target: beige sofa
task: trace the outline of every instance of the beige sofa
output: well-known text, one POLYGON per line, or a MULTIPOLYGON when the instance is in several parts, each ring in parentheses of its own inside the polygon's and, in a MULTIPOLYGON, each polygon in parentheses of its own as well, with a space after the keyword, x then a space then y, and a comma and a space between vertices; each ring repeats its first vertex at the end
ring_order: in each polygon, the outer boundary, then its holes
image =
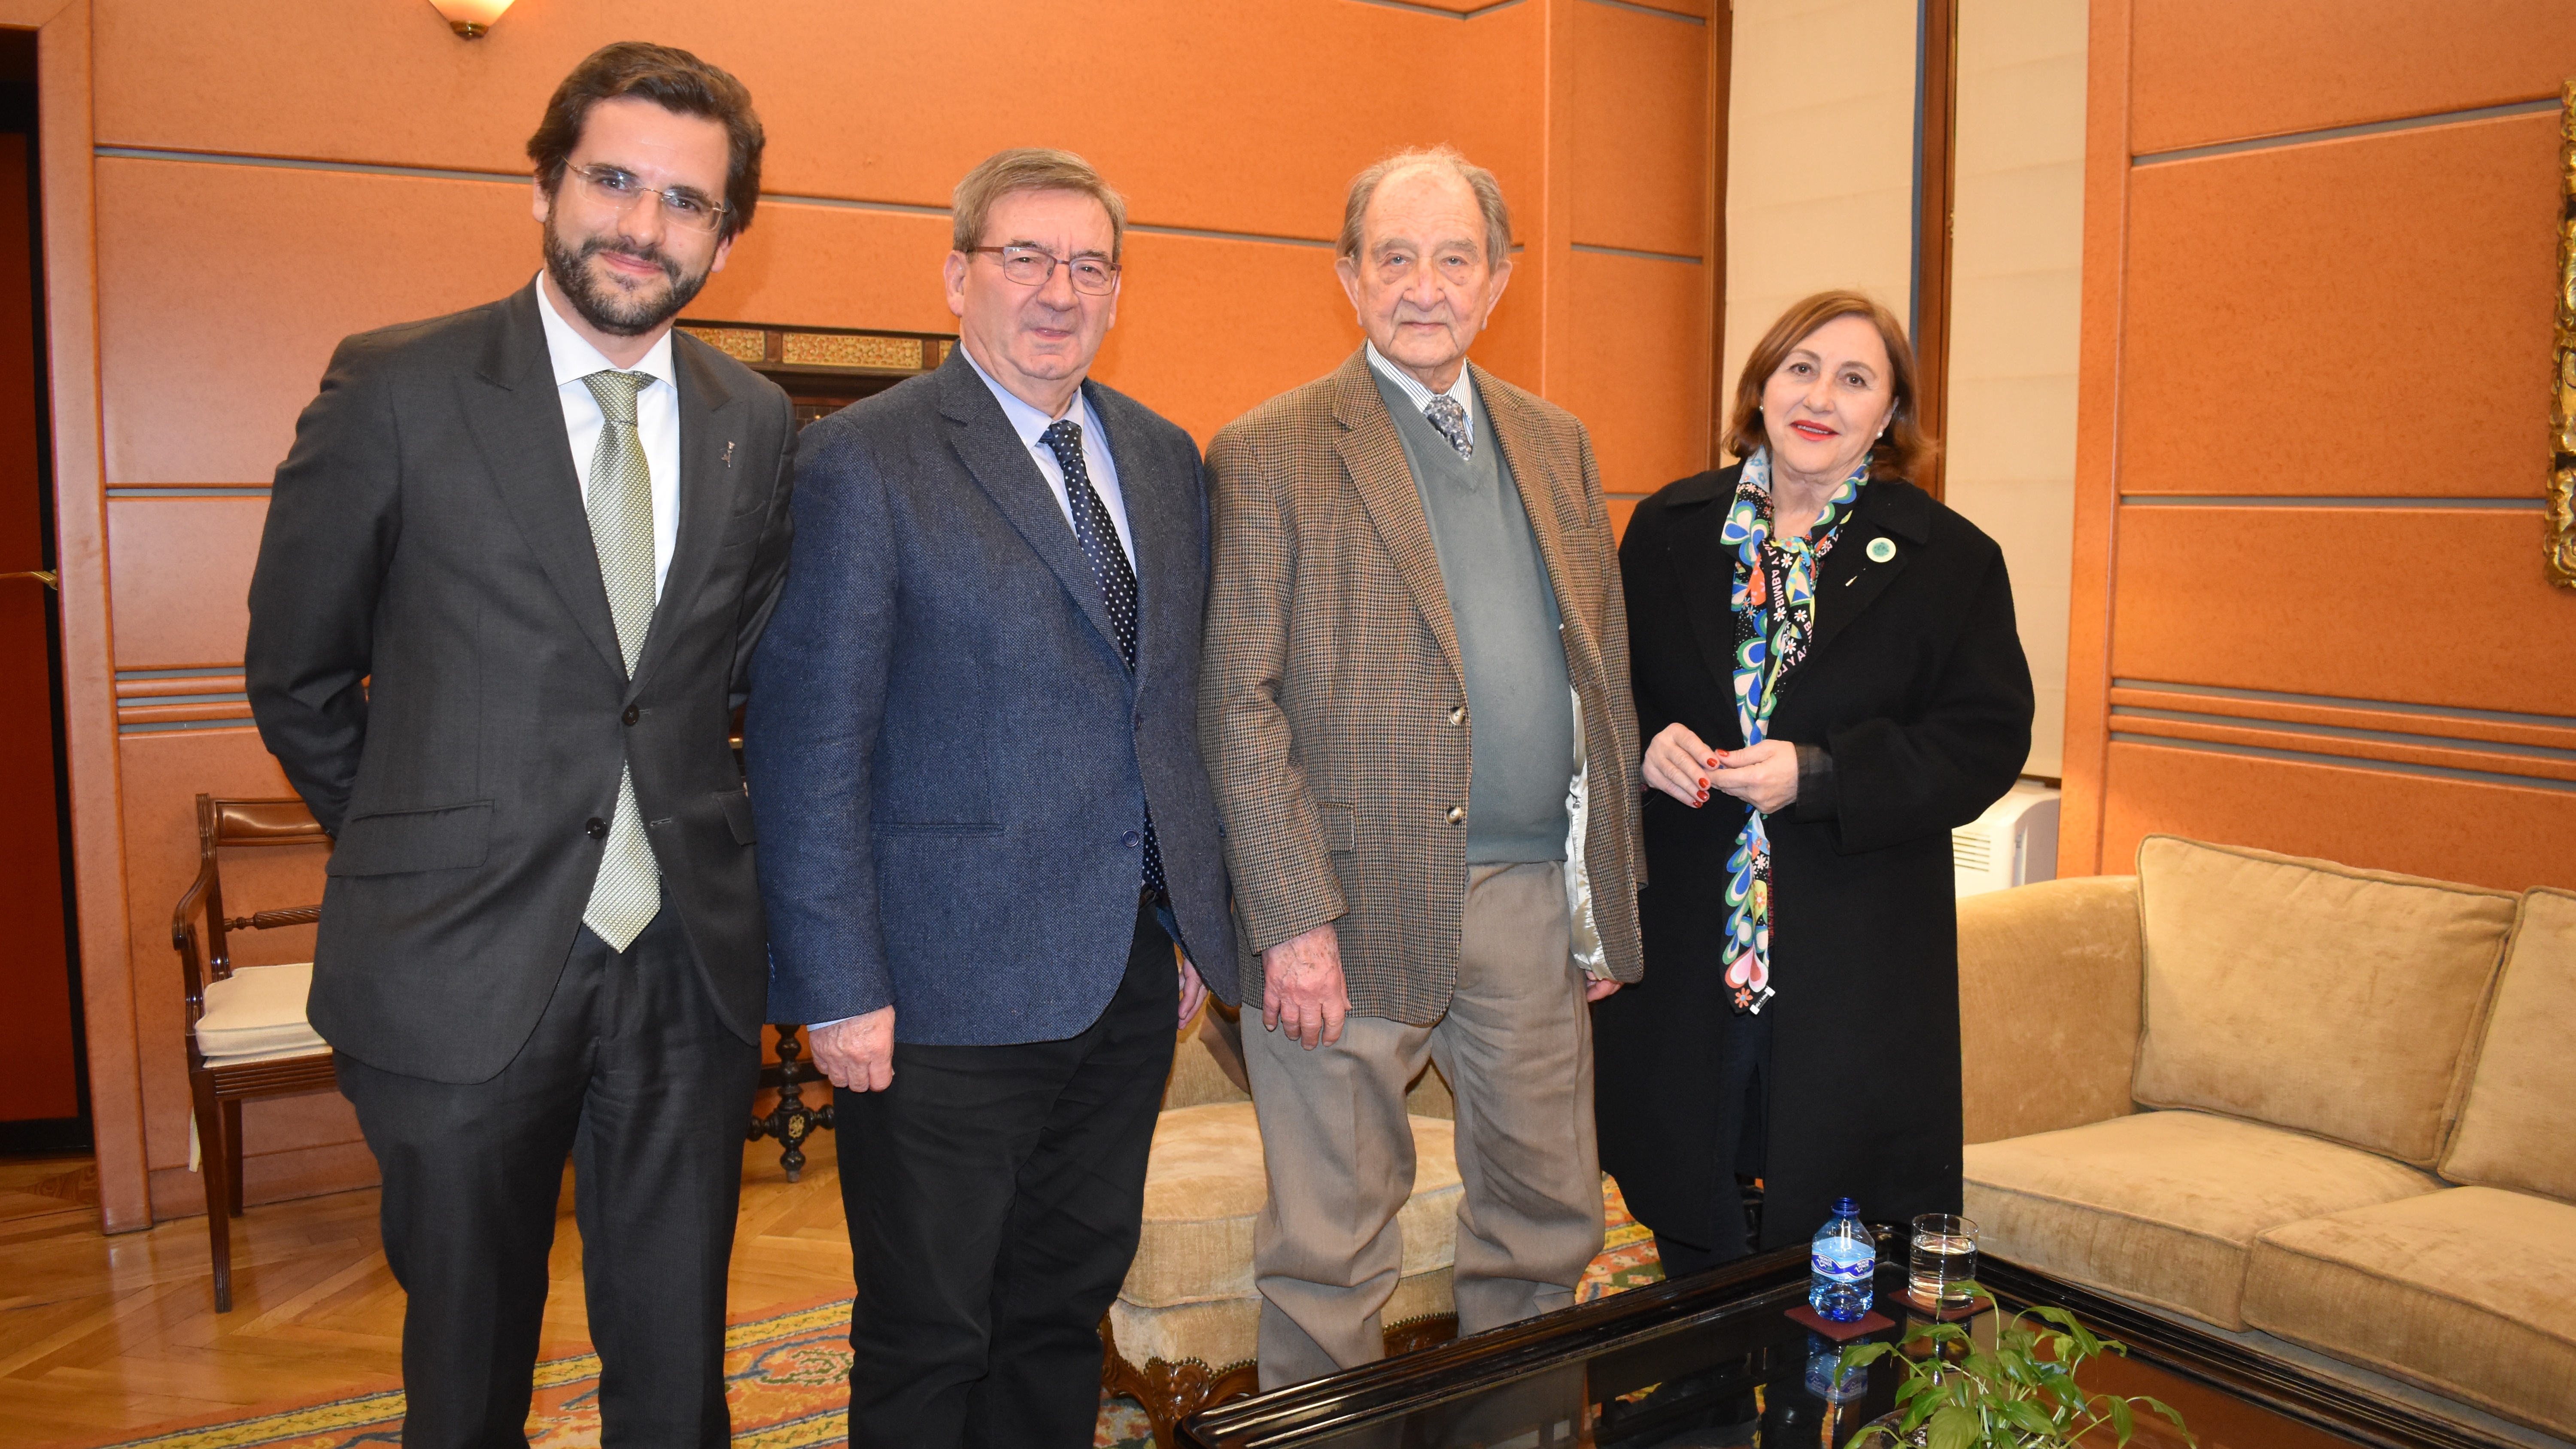
POLYGON ((2231 1331, 2256 1330, 2554 1435, 2576 1435, 2576 892, 2511 893, 2157 836, 2141 844, 2137 876, 2072 879, 1968 898, 1960 903, 1967 1209, 1993 1255, 2231 1331))

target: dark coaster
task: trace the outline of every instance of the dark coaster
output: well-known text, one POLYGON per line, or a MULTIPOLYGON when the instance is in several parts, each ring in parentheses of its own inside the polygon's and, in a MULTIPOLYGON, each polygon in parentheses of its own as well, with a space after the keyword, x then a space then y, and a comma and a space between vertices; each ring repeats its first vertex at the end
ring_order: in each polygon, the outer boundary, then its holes
POLYGON ((1786 1316, 1836 1342, 1844 1342, 1874 1332, 1895 1327, 1894 1320, 1874 1310, 1851 1322, 1839 1322, 1826 1318, 1808 1304, 1802 1304, 1786 1311, 1786 1316))

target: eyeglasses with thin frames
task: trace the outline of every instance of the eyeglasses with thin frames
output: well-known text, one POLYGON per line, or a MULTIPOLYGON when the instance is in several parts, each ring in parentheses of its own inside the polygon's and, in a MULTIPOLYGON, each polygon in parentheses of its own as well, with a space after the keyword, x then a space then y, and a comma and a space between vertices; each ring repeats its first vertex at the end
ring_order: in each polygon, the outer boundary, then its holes
POLYGON ((659 189, 646 186, 630 173, 614 167, 566 165, 566 171, 584 182, 590 195, 622 216, 649 197, 658 200, 665 222, 691 231, 714 232, 728 209, 690 188, 659 189))
POLYGON ((1118 264, 1096 256, 1084 255, 1064 259, 1033 246, 1006 245, 969 247, 968 253, 994 254, 1005 277, 1016 284, 1034 288, 1047 284, 1059 265, 1067 267, 1074 290, 1089 295, 1105 295, 1113 289, 1121 269, 1118 264))

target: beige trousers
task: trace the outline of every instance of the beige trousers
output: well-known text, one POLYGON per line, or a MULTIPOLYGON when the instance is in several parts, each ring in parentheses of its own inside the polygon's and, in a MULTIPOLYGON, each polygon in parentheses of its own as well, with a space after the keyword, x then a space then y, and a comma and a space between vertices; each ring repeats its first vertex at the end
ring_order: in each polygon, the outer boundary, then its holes
POLYGON ((1267 1165, 1269 1197, 1257 1225, 1254 1267, 1263 1303, 1258 1349, 1263 1389, 1304 1381, 1383 1357, 1381 1310, 1396 1287, 1403 1255, 1396 1215, 1410 1195, 1416 1167, 1405 1090, 1428 1061, 1436 1062, 1455 1096, 1457 1158, 1464 1189, 1457 1222, 1454 1292, 1462 1337, 1566 1305, 1603 1240, 1604 1221, 1593 1113, 1593 1066, 1583 978, 1573 963, 1562 865, 1470 866, 1456 988, 1444 1018, 1427 1028, 1375 1017, 1351 1016, 1338 1043, 1307 1051, 1282 1031, 1263 1030, 1248 1002, 1243 1043, 1267 1165))

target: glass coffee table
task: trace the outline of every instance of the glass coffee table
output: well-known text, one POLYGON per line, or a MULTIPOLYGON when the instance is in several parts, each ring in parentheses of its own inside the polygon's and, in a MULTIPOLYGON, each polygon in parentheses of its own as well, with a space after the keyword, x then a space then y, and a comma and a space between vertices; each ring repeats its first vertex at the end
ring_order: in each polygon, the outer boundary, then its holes
MULTIPOLYGON (((1786 1315, 1806 1301, 1808 1250, 1795 1246, 1675 1282, 1654 1285, 1301 1385, 1220 1405, 1181 1424, 1176 1442, 1197 1449, 1693 1449, 1752 1444, 1837 1449, 1864 1423, 1892 1409, 1902 1367, 1883 1359, 1838 1387, 1829 1380, 1836 1345, 1786 1315)), ((2131 1356, 2085 1374, 2088 1389, 2159 1397, 2179 1409, 2205 1449, 2327 1449, 2355 1443, 2381 1449, 2501 1449, 2508 1444, 2075 1286, 1989 1257, 1979 1275, 2007 1311, 2041 1303, 2068 1309, 2098 1333, 2128 1343, 2131 1356)), ((1896 1340, 1908 1324, 1903 1253, 1882 1241, 1876 1305, 1894 1324, 1867 1339, 1896 1340)), ((2159 1419, 2143 1415, 2133 1444, 2161 1449, 2184 1441, 2159 1419)), ((1970 1324, 1991 1331, 1992 1310, 1970 1324)))

